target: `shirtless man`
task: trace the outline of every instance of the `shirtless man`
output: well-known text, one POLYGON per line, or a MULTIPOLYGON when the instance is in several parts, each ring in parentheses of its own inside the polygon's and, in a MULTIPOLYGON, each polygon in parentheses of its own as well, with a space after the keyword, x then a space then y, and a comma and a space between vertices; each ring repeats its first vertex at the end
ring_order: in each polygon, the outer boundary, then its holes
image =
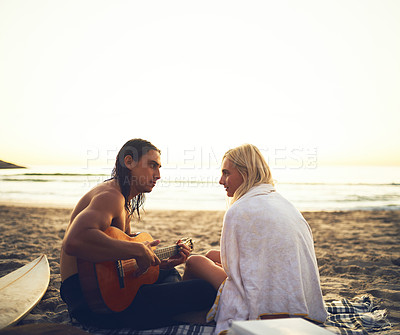
POLYGON ((143 202, 143 194, 151 192, 160 176, 161 159, 159 150, 149 142, 138 138, 127 142, 121 149, 117 156, 112 178, 95 187, 83 196, 74 208, 62 245, 61 256, 61 274, 62 284, 60 290, 62 299, 67 303, 70 315, 85 325, 109 328, 118 328, 127 327, 139 329, 154 328, 174 324, 177 316, 183 313, 203 310, 212 306, 216 292, 206 281, 200 280, 181 281, 180 275, 173 267, 185 262, 191 250, 183 243, 178 243, 181 253, 161 262, 151 249, 161 242, 157 240, 145 243, 117 240, 106 235, 104 231, 112 225, 131 236, 130 220, 134 211, 138 212, 143 202), (160 265, 160 274, 156 283, 142 286, 129 307, 121 312, 109 314, 100 314, 92 311, 85 300, 81 287, 78 273, 77 258, 93 262, 135 259, 138 267, 137 276, 147 271, 150 266, 160 265))

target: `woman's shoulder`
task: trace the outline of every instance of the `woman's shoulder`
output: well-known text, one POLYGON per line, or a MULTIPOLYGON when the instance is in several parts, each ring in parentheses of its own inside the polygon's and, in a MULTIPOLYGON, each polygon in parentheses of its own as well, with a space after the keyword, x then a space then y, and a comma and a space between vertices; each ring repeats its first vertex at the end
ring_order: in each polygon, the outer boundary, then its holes
POLYGON ((251 212, 251 207, 252 199, 244 198, 240 198, 230 206, 225 215, 225 219, 231 219, 241 217, 244 215, 248 215, 249 212, 251 212))

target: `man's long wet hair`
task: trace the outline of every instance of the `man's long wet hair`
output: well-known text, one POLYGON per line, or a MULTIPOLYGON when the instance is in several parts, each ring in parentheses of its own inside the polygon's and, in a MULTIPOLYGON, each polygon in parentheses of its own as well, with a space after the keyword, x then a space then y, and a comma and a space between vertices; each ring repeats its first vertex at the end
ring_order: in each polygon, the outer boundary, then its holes
POLYGON ((145 194, 141 193, 136 196, 129 202, 128 198, 130 194, 131 186, 131 174, 129 169, 125 166, 124 159, 127 156, 131 156, 134 161, 137 162, 141 159, 141 157, 151 150, 154 150, 160 153, 160 150, 148 141, 141 139, 132 139, 125 143, 120 150, 117 156, 114 168, 112 172, 111 178, 117 180, 121 190, 122 194, 125 199, 125 208, 131 217, 135 211, 140 219, 140 214, 139 212, 140 208, 143 204, 145 199, 145 194))

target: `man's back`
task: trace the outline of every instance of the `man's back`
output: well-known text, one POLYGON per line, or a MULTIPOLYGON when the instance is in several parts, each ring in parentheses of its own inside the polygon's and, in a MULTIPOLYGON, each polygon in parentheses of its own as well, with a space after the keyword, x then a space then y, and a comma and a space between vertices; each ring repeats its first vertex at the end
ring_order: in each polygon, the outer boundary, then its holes
MULTIPOLYGON (((96 186, 82 197, 75 207, 71 215, 70 222, 65 234, 67 234, 72 222, 81 214, 91 212, 96 216, 95 211, 96 213, 98 207, 102 206, 103 203, 112 204, 111 212, 113 212, 112 216, 111 225, 116 227, 129 234, 130 232, 129 217, 124 207, 124 198, 121 193, 115 180, 110 180, 96 186)), ((74 274, 77 273, 76 257, 68 255, 65 252, 63 248, 61 251, 61 277, 62 281, 74 274)), ((101 215, 100 210, 97 215, 101 215)))

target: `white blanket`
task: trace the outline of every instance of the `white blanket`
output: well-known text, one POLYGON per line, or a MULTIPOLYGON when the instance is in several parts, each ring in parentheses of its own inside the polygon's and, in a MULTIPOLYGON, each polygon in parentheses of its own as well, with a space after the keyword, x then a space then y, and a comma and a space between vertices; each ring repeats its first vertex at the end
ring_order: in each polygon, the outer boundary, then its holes
POLYGON ((228 329, 232 320, 241 320, 256 319, 262 314, 270 314, 281 313, 304 316, 321 322, 325 321, 327 315, 323 302, 320 286, 318 269, 314 249, 311 229, 301 214, 292 204, 277 193, 272 185, 262 184, 251 189, 231 206, 225 214, 221 240, 221 254, 222 264, 228 276, 222 289, 215 317, 217 323, 215 333, 228 329))

